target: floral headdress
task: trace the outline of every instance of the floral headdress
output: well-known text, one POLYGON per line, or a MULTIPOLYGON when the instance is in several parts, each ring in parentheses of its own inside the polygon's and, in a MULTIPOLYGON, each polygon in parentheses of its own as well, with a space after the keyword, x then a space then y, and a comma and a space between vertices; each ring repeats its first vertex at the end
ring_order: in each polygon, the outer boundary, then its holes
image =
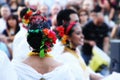
POLYGON ((23 16, 22 21, 26 26, 27 26, 27 25, 30 21, 29 17, 30 18, 32 16, 33 12, 29 7, 25 15, 23 16))
POLYGON ((68 41, 68 35, 70 31, 76 23, 77 22, 71 22, 67 28, 66 27, 66 31, 65 28, 62 26, 58 26, 55 30, 58 38, 62 43, 62 44, 66 45, 68 41))
MULTIPOLYGON (((46 28, 42 30, 38 29, 34 30, 28 30, 28 32, 35 33, 39 33, 40 30, 42 34, 43 32, 43 36, 42 40, 41 44, 42 43, 39 50, 40 50, 39 55, 41 58, 45 57, 45 53, 52 51, 51 50, 51 49, 56 42, 56 38, 57 40, 55 32, 46 28)), ((29 34, 28 33, 28 35, 29 35, 29 34)))
POLYGON ((29 26, 33 26, 31 25, 36 24, 39 26, 37 27, 36 27, 33 29, 30 28, 28 31, 28 36, 30 36, 29 32, 30 33, 39 33, 37 34, 42 33, 42 37, 41 44, 39 50, 40 51, 38 55, 42 58, 45 57, 45 53, 49 52, 50 50, 51 52, 51 49, 56 42, 57 38, 55 32, 47 28, 49 27, 46 27, 46 28, 43 26, 39 24, 42 22, 46 22, 46 18, 40 15, 40 12, 39 11, 37 12, 32 16, 31 15, 30 22, 29 26))

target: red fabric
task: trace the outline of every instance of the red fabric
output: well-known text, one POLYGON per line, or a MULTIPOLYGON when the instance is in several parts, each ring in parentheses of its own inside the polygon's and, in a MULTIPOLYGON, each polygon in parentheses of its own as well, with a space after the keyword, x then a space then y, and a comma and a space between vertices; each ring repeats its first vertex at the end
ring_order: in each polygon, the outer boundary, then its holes
POLYGON ((76 23, 77 22, 71 22, 67 28, 66 33, 67 35, 69 32, 73 27, 76 23))

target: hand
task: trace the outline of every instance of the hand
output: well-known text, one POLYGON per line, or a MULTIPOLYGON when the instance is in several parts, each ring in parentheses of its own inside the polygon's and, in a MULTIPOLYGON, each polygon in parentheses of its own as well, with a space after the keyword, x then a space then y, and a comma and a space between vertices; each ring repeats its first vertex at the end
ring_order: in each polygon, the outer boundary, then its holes
POLYGON ((96 42, 94 41, 89 41, 90 46, 95 46, 96 44, 96 42))
POLYGON ((7 43, 7 37, 3 35, 0 35, 0 41, 1 41, 5 43, 7 43))
POLYGON ((95 73, 94 74, 90 73, 90 79, 93 80, 102 80, 104 77, 101 75, 99 75, 95 73))

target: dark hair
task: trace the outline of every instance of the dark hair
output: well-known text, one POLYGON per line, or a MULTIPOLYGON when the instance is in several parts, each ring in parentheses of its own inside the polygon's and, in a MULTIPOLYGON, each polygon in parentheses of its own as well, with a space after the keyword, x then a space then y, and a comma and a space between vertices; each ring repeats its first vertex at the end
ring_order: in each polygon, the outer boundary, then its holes
POLYGON ((70 36, 71 36, 74 31, 74 26, 75 28, 77 23, 75 22, 70 22, 72 23, 67 23, 63 25, 65 33, 66 33, 67 30, 70 25, 73 27, 68 31, 67 35, 70 36))
POLYGON ((69 3, 66 5, 66 9, 71 9, 72 6, 73 10, 77 11, 81 8, 75 3, 69 3))
POLYGON ((68 46, 69 46, 70 42, 69 43, 68 37, 71 37, 73 32, 74 32, 74 28, 77 26, 77 22, 69 22, 71 23, 67 23, 62 26, 60 26, 56 27, 55 31, 59 40, 61 41, 63 45, 68 46))
POLYGON ((9 23, 8 22, 10 19, 16 20, 17 25, 16 23, 16 29, 14 35, 20 30, 19 22, 18 19, 17 15, 15 15, 11 14, 7 19, 7 22, 6 20, 7 23, 6 22, 7 26, 8 31, 11 27, 9 23))
POLYGON ((64 22, 62 21, 69 22, 70 20, 70 14, 77 14, 74 10, 70 9, 64 9, 66 10, 62 10, 58 13, 57 18, 57 25, 59 26, 64 24, 64 22))
POLYGON ((28 9, 32 10, 33 12, 36 11, 30 8, 26 8, 26 6, 20 13, 20 18, 24 18, 22 17, 27 13, 28 9))
MULTIPOLYGON (((29 25, 28 36, 27 37, 27 41, 32 48, 33 48, 35 52, 40 52, 40 48, 42 44, 43 38, 44 40, 43 32, 40 32, 44 29, 46 29, 44 28, 50 29, 50 25, 46 22, 48 21, 43 21, 38 19, 37 18, 35 22, 32 22, 32 19, 33 21, 35 16, 35 18, 39 15, 33 15, 31 19, 29 20, 31 21, 29 25), (33 31, 38 30, 38 32, 32 32, 33 29, 33 31)), ((39 18, 39 17, 38 16, 38 18, 39 18)))
POLYGON ((85 12, 86 15, 89 15, 87 10, 83 9, 80 9, 78 12, 79 17, 81 12, 85 12))

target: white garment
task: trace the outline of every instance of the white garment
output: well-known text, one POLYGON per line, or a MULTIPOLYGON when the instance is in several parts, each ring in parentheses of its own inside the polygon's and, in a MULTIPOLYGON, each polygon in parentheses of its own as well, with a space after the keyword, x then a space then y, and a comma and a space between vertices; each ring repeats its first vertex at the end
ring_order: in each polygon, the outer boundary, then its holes
POLYGON ((44 78, 46 80, 75 80, 71 73, 66 65, 63 65, 56 68, 52 71, 44 74, 43 75, 39 73, 34 69, 30 66, 26 64, 22 63, 15 63, 17 62, 13 63, 17 72, 19 80, 41 80, 41 78, 44 78))
POLYGON ((56 45, 55 43, 54 45, 51 52, 49 53, 53 56, 56 57, 60 55, 61 55, 62 51, 63 53, 64 47, 65 46, 61 43, 62 42, 57 39, 56 41, 56 45))
POLYGON ((101 80, 120 80, 120 73, 114 72, 112 74, 108 76, 101 80))
POLYGON ((13 43, 13 60, 22 61, 28 57, 28 53, 30 52, 29 45, 27 42, 27 37, 26 39, 27 35, 27 29, 23 28, 21 23, 20 27, 20 31, 15 35, 13 43))
MULTIPOLYGON (((77 78, 74 80, 90 80, 89 77, 89 70, 87 70, 87 68, 85 73, 84 71, 80 65, 80 63, 77 58, 72 55, 72 54, 68 52, 65 52, 60 55, 58 56, 60 57, 55 58, 56 60, 65 64, 69 65, 74 77, 77 78)), ((83 62, 83 58, 82 60, 81 56, 79 56, 81 59, 83 62)))
POLYGON ((25 3, 27 3, 28 1, 29 5, 38 5, 41 0, 25 0, 25 3))
POLYGON ((0 80, 18 80, 17 77, 17 75, 14 69, 12 64, 10 62, 7 56, 6 56, 4 52, 0 51, 0 80))
POLYGON ((7 27, 5 19, 1 18, 0 19, 0 33, 2 33, 6 28, 7 27))

